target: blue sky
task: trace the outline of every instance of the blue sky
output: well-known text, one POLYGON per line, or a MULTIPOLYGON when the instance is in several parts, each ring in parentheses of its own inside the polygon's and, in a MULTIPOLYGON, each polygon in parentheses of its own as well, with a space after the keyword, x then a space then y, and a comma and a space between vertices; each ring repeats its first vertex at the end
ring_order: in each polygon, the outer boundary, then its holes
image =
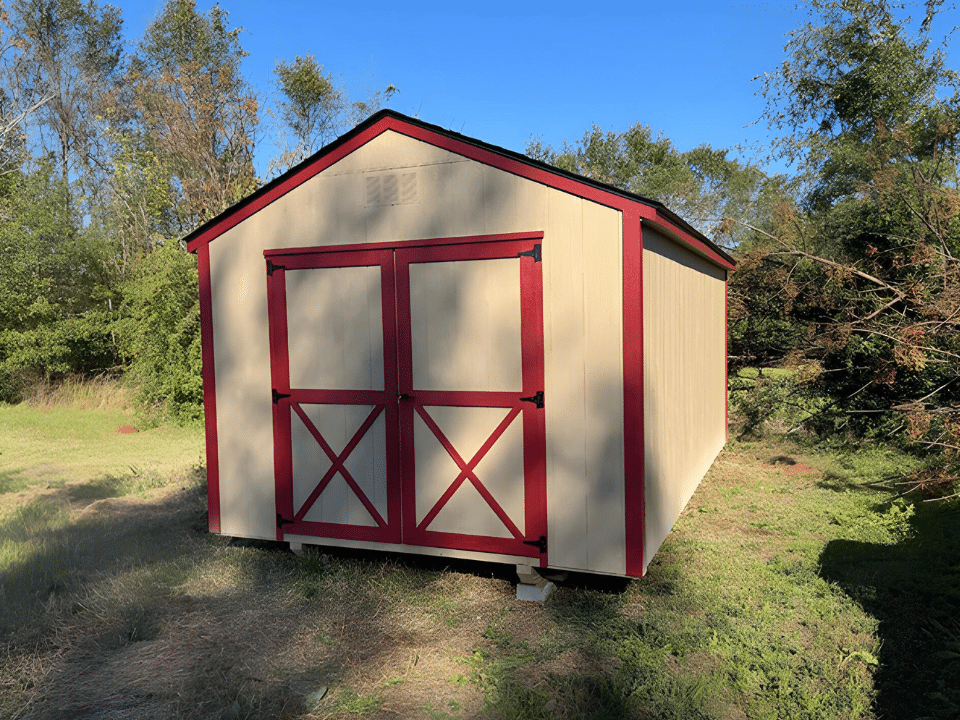
MULTIPOLYGON (((249 54, 244 67, 250 82, 269 99, 274 62, 312 53, 357 98, 393 83, 399 90, 389 108, 520 153, 533 136, 555 146, 578 138, 595 123, 605 130, 623 130, 637 121, 665 134, 683 151, 707 142, 714 147, 766 146, 771 135, 761 117, 763 106, 754 77, 779 65, 788 33, 802 23, 807 13, 792 2, 749 0, 635 0, 631 2, 501 2, 383 2, 325 3, 297 0, 221 0, 233 27, 242 27, 241 44, 249 54)), ((123 9, 127 38, 137 40, 164 4, 161 0, 113 1, 123 9)), ((268 141, 259 148, 258 165, 263 170, 274 149, 268 141)), ((198 9, 205 13, 213 3, 197 0, 198 9)))

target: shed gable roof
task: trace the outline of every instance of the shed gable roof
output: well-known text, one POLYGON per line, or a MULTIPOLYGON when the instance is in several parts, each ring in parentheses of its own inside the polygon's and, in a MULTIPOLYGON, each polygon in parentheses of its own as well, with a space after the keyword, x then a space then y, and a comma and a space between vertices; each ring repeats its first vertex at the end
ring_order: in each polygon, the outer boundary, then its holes
POLYGON ((517 153, 424 122, 390 110, 384 110, 375 114, 310 157, 199 227, 184 238, 188 248, 192 252, 223 234, 263 208, 331 166, 384 132, 393 131, 473 160, 594 202, 626 212, 635 211, 642 223, 652 225, 672 239, 725 269, 733 269, 734 263, 730 256, 661 203, 576 174, 559 169, 517 153))

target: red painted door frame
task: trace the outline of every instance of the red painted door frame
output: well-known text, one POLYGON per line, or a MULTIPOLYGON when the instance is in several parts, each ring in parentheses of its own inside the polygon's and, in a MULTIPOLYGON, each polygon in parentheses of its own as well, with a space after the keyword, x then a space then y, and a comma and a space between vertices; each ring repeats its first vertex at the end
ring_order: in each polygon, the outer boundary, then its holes
POLYGON ((538 558, 542 567, 547 567, 545 435, 542 266, 533 249, 542 242, 542 232, 387 243, 264 251, 268 266, 268 301, 272 382, 277 398, 273 412, 278 539, 293 534, 450 548, 538 558), (522 392, 438 391, 413 387, 409 272, 412 263, 520 258, 522 392), (301 388, 290 388, 285 270, 376 265, 381 268, 384 362, 384 391, 301 388), (524 482, 524 533, 518 529, 472 470, 512 422, 522 422, 524 482), (416 523, 415 468, 413 429, 415 414, 422 418, 461 470, 425 519, 416 523), (381 412, 386 415, 388 510, 386 519, 378 515, 346 473, 343 462, 381 412), (512 534, 512 539, 432 531, 426 527, 463 482, 471 482, 512 534), (426 407, 441 405, 468 407, 502 407, 509 412, 473 458, 462 458, 429 416, 426 407), (293 507, 291 419, 296 413, 333 463, 297 514, 293 507), (338 471, 378 523, 377 527, 311 522, 301 518, 338 471), (339 456, 335 453, 299 406, 303 403, 372 405, 373 411, 339 456), (534 401, 540 392, 541 406, 534 401))
POLYGON ((398 332, 399 386, 401 398, 401 441, 404 541, 411 544, 440 547, 449 547, 539 558, 544 568, 548 559, 545 548, 546 530, 545 411, 533 399, 544 390, 542 275, 542 264, 531 253, 536 243, 530 240, 509 240, 465 245, 444 245, 397 249, 396 256, 397 304, 398 332), (410 329, 411 318, 409 266, 415 263, 492 259, 520 258, 521 306, 520 310, 522 392, 474 391, 439 391, 414 387, 410 329), (508 427, 519 418, 523 426, 524 468, 524 531, 520 531, 472 470, 508 427), (421 523, 416 523, 414 419, 416 414, 424 421, 461 470, 421 523), (463 407, 500 407, 508 410, 505 418, 472 458, 462 458, 429 415, 426 407, 445 405, 463 407), (471 482, 513 537, 507 538, 432 531, 426 528, 463 482, 471 482), (543 537, 543 548, 537 546, 543 537))
POLYGON ((344 462, 381 413, 385 415, 387 438, 398 434, 398 412, 396 398, 396 342, 394 272, 392 252, 388 250, 368 250, 331 254, 318 254, 284 257, 282 264, 275 264, 268 256, 267 275, 272 389, 274 394, 273 415, 277 526, 277 538, 281 541, 286 533, 348 539, 398 543, 401 537, 398 447, 388 441, 386 461, 387 517, 382 517, 344 467, 344 462), (323 388, 292 388, 289 377, 289 343, 287 323, 286 270, 352 267, 379 266, 381 271, 382 315, 384 362, 383 390, 366 390, 323 388), (292 428, 293 415, 297 415, 331 461, 331 466, 298 511, 293 505, 292 428), (376 522, 377 527, 312 521, 303 518, 337 472, 341 475, 376 522), (301 408, 302 404, 369 405, 374 408, 343 450, 337 455, 301 408))

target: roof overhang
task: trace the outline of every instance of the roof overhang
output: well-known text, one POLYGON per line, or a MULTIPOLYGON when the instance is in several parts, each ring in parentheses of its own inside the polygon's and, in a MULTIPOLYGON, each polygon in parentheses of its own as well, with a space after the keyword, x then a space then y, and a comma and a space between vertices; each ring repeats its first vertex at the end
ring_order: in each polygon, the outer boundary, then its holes
POLYGON ((719 247, 660 203, 597 181, 559 169, 517 153, 435 126, 390 110, 384 110, 375 114, 310 157, 201 226, 184 238, 188 249, 192 252, 207 244, 384 132, 393 131, 476 161, 585 199, 626 212, 637 212, 642 224, 651 226, 705 259, 727 270, 735 268, 734 260, 719 247))

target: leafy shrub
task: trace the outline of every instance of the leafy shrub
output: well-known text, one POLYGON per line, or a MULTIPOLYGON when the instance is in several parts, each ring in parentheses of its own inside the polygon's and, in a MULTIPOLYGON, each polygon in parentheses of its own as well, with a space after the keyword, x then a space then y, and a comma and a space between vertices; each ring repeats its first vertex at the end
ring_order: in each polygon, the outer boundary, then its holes
POLYGON ((15 402, 22 400, 23 390, 32 378, 41 378, 48 381, 60 379, 68 374, 93 375, 115 367, 118 360, 118 349, 111 331, 113 319, 109 313, 100 311, 89 311, 77 317, 69 317, 26 330, 8 329, 0 332, 0 401, 15 402))
POLYGON ((124 318, 117 324, 124 356, 129 362, 128 376, 138 389, 139 400, 149 406, 160 408, 180 421, 194 421, 202 416, 202 368, 196 259, 174 242, 168 242, 141 257, 132 274, 132 278, 124 284, 124 318))

